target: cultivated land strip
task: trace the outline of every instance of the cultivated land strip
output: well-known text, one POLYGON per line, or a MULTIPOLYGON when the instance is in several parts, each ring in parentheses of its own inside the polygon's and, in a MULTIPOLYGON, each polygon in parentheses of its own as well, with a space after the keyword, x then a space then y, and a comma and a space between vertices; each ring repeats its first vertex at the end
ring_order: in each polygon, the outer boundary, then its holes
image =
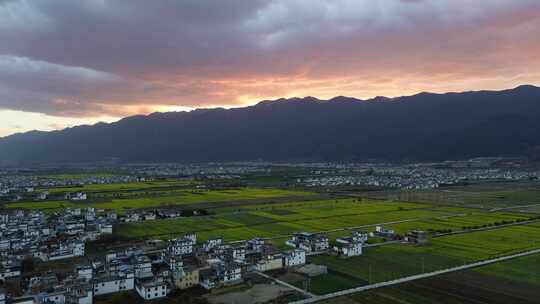
MULTIPOLYGON (((293 223, 301 221, 306 221, 330 219, 364 214, 357 211, 334 215, 316 216, 310 216, 306 215, 305 217, 292 219, 275 219, 269 218, 269 220, 260 223, 232 225, 222 229, 251 228, 270 224, 293 223)), ((320 231, 318 232, 328 233, 367 228, 379 225, 385 225, 396 224, 426 220, 447 219, 447 218, 467 216, 467 214, 463 213, 456 214, 450 212, 446 212, 446 215, 432 216, 418 217, 401 220, 355 226, 344 227, 320 231)), ((417 207, 404 210, 389 210, 370 212, 368 213, 374 215, 380 213, 416 211, 426 211, 439 209, 437 207, 430 206, 428 207, 417 207)), ((138 236, 143 238, 169 236, 184 233, 186 232, 164 232, 162 233, 157 233, 147 234, 143 236, 138 236)), ((279 239, 291 236, 293 234, 284 234, 265 238, 267 240, 279 239)), ((215 231, 217 228, 208 228, 204 229, 199 229, 189 232, 202 232, 215 231)), ((247 213, 253 212, 253 210, 246 210, 239 213, 247 213)), ((141 223, 137 223, 133 224, 130 223, 123 226, 136 225, 141 225, 141 223)), ((197 218, 211 218, 215 215, 209 215, 211 216, 199 217, 197 218)), ((232 212, 231 214, 238 214, 238 213, 232 212)))
POLYGON ((501 229, 502 228, 515 226, 532 224, 540 221, 540 219, 535 219, 531 220, 525 221, 520 222, 510 223, 497 226, 484 227, 465 230, 455 231, 447 233, 441 233, 433 235, 434 238, 455 235, 464 234, 473 232, 486 231, 501 229))
POLYGON ((524 205, 508 207, 496 208, 490 209, 489 212, 495 212, 507 210, 516 209, 524 209, 532 207, 540 206, 540 203, 536 203, 534 204, 524 205))
POLYGON ((465 265, 445 269, 417 275, 410 276, 398 279, 354 288, 319 296, 311 296, 310 298, 290 303, 293 304, 305 304, 318 302, 356 293, 378 288, 400 284, 416 280, 428 278, 453 272, 461 271, 474 268, 505 261, 518 258, 536 254, 540 254, 540 248, 528 251, 511 255, 485 260, 465 265))

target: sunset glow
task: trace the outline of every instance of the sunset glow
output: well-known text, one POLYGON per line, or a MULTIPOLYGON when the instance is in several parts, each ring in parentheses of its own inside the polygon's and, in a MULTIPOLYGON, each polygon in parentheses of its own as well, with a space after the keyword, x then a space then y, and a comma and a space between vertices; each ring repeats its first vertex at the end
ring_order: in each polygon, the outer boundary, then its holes
POLYGON ((203 107, 233 107, 250 105, 266 99, 309 96, 325 99, 340 95, 362 98, 409 95, 424 91, 439 92, 510 88, 523 84, 540 85, 540 2, 536 0, 450 0, 446 1, 412 0, 268 0, 194 1, 79 1, 57 0, 42 1, 8 0, 0 3, 0 136, 36 129, 48 130, 101 121, 111 122, 129 115, 188 110, 203 107))

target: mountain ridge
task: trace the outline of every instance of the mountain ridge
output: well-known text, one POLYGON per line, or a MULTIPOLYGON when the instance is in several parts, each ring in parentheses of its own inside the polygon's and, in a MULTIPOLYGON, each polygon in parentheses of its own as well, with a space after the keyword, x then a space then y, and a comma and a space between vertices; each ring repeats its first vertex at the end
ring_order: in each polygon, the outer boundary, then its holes
POLYGON ((244 160, 350 160, 359 161, 367 159, 396 160, 430 160, 485 156, 515 155, 526 156, 540 147, 540 135, 534 129, 540 129, 540 87, 524 85, 512 89, 497 91, 477 91, 440 93, 424 93, 394 98, 378 97, 365 100, 341 96, 323 100, 312 97, 266 100, 251 106, 227 109, 219 108, 130 116, 115 122, 79 126, 51 132, 32 131, 0 138, 0 160, 22 162, 97 161, 110 158, 133 162, 142 161, 181 161, 188 162, 244 160))

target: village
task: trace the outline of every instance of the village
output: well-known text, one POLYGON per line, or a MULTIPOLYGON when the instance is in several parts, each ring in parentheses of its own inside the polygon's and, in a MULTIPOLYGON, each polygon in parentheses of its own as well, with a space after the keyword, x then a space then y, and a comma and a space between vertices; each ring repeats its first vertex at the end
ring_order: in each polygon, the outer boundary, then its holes
POLYGON ((473 166, 468 162, 450 165, 434 164, 360 164, 353 166, 325 163, 282 167, 265 163, 188 165, 161 164, 118 168, 119 175, 102 172, 76 174, 44 171, 36 176, 8 171, 0 179, 0 304, 30 304, 121 303, 125 298, 137 303, 154 300, 159 303, 192 299, 198 303, 266 303, 280 299, 283 303, 309 299, 339 291, 396 279, 394 272, 403 269, 400 277, 446 268, 445 259, 428 258, 431 249, 445 250, 444 239, 533 224, 538 220, 534 195, 539 174, 537 168, 494 166, 490 163, 473 166), (465 209, 451 198, 445 196, 454 183, 472 184, 469 191, 476 196, 483 192, 484 180, 492 182, 503 191, 516 191, 516 195, 499 192, 485 194, 485 198, 465 209), (422 203, 396 190, 407 185, 409 179, 422 190, 423 183, 439 189, 440 196, 429 197, 430 203, 422 203), (515 198, 523 200, 520 208, 531 208, 531 213, 516 213, 515 198), (399 259, 380 259, 380 253, 399 255, 399 259), (402 258, 412 262, 406 265, 392 264, 402 258), (258 291, 266 296, 260 298, 248 298, 258 291))
MULTIPOLYGON (((29 260, 36 259, 43 263, 86 256, 85 243, 94 241, 113 232, 113 226, 121 219, 114 213, 97 212, 94 208, 67 208, 63 214, 50 216, 40 211, 26 212, 20 209, 0 215, 0 254, 2 262, 0 266, 0 283, 17 282, 20 289, 16 291, 5 289, 0 290, 0 304, 13 303, 25 303, 86 304, 93 303, 95 297, 130 291, 136 292, 142 300, 162 299, 175 290, 182 290, 198 286, 210 290, 241 283, 246 276, 282 269, 312 276, 327 272, 325 266, 313 265, 305 266, 307 255, 330 254, 346 258, 362 255, 370 236, 384 237, 390 240, 400 238, 393 231, 378 225, 372 233, 351 231, 350 236, 338 238, 331 243, 326 233, 294 233, 286 243, 290 250, 280 250, 274 245, 261 238, 226 243, 223 238, 210 239, 198 244, 196 234, 189 234, 167 241, 147 240, 144 246, 131 246, 93 256, 82 263, 73 263, 71 274, 61 279, 52 271, 21 280, 23 269, 22 263, 29 260)), ((415 243, 425 242, 425 237, 413 237, 416 233, 402 240, 415 243)))
POLYGON ((518 168, 500 168, 488 166, 487 167, 443 168, 424 166, 404 165, 406 166, 389 166, 373 165, 369 167, 361 167, 355 170, 329 170, 328 168, 321 170, 314 170, 312 176, 296 179, 298 184, 311 187, 358 186, 356 185, 407 190, 426 190, 438 188, 442 186, 454 185, 466 182, 483 181, 507 181, 540 180, 540 171, 523 170, 518 168))

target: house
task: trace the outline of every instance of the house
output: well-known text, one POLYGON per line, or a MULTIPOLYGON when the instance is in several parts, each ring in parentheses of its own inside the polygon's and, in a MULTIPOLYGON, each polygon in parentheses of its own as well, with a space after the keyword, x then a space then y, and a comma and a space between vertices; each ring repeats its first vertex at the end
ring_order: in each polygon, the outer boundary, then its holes
POLYGON ((141 214, 140 216, 140 214, 136 212, 131 212, 133 213, 126 214, 125 218, 123 220, 126 222, 136 222, 140 221, 141 214))
POLYGON ((427 234, 425 231, 417 230, 412 230, 406 234, 405 240, 408 242, 419 245, 422 245, 426 243, 428 238, 427 234))
POLYGON ((188 265, 183 265, 181 269, 177 271, 172 272, 173 281, 175 285, 175 287, 181 290, 190 288, 199 285, 199 267, 193 264, 186 264, 188 265))
POLYGON ((283 254, 283 265, 286 267, 291 267, 303 265, 306 263, 306 252, 303 250, 295 249, 297 250, 288 251, 283 254))
POLYGON ((219 286, 233 284, 241 282, 242 278, 242 269, 240 264, 235 262, 226 262, 216 259, 214 260, 209 260, 210 267, 200 271, 200 285, 207 289, 215 288, 219 286))
POLYGON ((184 266, 184 264, 181 256, 171 255, 165 253, 164 256, 163 260, 164 262, 172 272, 179 271, 181 271, 184 266))
POLYGON ((143 216, 145 221, 155 220, 156 218, 156 214, 153 212, 149 212, 151 213, 145 213, 143 216))
POLYGON ((95 296, 108 294, 125 291, 134 289, 135 282, 134 273, 129 271, 124 272, 120 271, 112 273, 108 273, 93 279, 93 292, 95 296))
POLYGON ((132 258, 132 263, 134 267, 135 275, 136 279, 148 278, 153 276, 152 269, 152 264, 151 259, 144 255, 139 255, 141 256, 136 256, 132 258))
POLYGON ((168 246, 167 250, 169 254, 174 255, 184 255, 191 254, 193 251, 193 247, 196 243, 196 238, 194 238, 190 236, 184 236, 184 237, 172 240, 170 240, 168 246))
POLYGON ((112 234, 113 232, 113 225, 111 224, 100 224, 99 226, 99 230, 101 234, 112 234))
POLYGON ((351 236, 349 237, 338 238, 333 249, 340 256, 347 257, 360 256, 362 253, 362 249, 363 245, 367 242, 368 237, 367 233, 353 232, 351 236))
POLYGON ((87 195, 86 193, 78 192, 79 193, 75 193, 73 196, 69 195, 69 199, 73 201, 78 201, 87 200, 87 195))
POLYGON ((12 278, 17 277, 21 275, 21 265, 20 261, 14 259, 11 259, 7 260, 3 260, 0 265, 0 281, 4 281, 10 278, 12 278))
POLYGON ((6 251, 10 250, 11 246, 11 241, 8 239, 0 239, 0 252, 6 251))
POLYGON ((241 267, 239 263, 233 262, 219 262, 221 263, 216 263, 211 266, 215 269, 218 279, 222 283, 226 284, 240 281, 242 278, 241 271, 241 267))
POLYGON ((60 291, 49 292, 45 292, 41 293, 36 296, 35 301, 38 304, 65 304, 66 302, 66 291, 64 290, 58 290, 60 291))
POLYGON ((219 239, 210 239, 204 242, 203 245, 203 249, 205 252, 209 252, 216 247, 219 246, 223 244, 223 239, 221 238, 217 238, 219 239))
POLYGON ((41 192, 36 195, 36 200, 46 200, 48 198, 49 192, 45 191, 43 192, 41 192))
POLYGON ((88 281, 92 280, 93 276, 93 271, 92 267, 88 266, 79 266, 76 268, 77 278, 84 281, 88 281))
POLYGON ((63 259, 76 257, 85 255, 85 243, 81 241, 74 241, 67 244, 60 243, 52 249, 45 253, 40 256, 43 261, 51 261, 63 259))
POLYGON ((388 238, 392 238, 395 234, 394 230, 390 229, 386 229, 383 225, 377 225, 374 234, 376 236, 388 238))
POLYGON ((167 282, 161 278, 151 279, 153 280, 142 281, 138 281, 135 286, 135 288, 140 297, 146 300, 151 300, 166 297, 169 290, 167 282))
POLYGON ((55 286, 59 285, 59 281, 57 276, 53 273, 46 273, 46 274, 39 276, 31 277, 28 284, 28 288, 32 291, 34 292, 38 292, 41 290, 47 290, 54 289, 55 286))
POLYGON ((88 285, 82 285, 74 284, 66 287, 66 303, 71 304, 93 304, 93 299, 94 293, 93 295, 92 287, 88 285))
POLYGON ((250 252, 260 252, 262 251, 265 244, 264 240, 261 238, 255 238, 248 241, 247 242, 246 246, 246 250, 250 252))
POLYGON ((66 222, 64 225, 65 233, 69 235, 76 235, 84 233, 85 228, 85 224, 84 223, 73 220, 73 221, 66 222))
POLYGON ((280 253, 275 253, 277 254, 273 254, 263 255, 261 259, 256 262, 254 266, 254 270, 262 272, 274 270, 283 268, 283 255, 280 253))
POLYGON ((329 246, 329 241, 327 235, 322 233, 311 233, 304 232, 300 233, 295 233, 292 238, 292 239, 287 241, 286 244, 295 248, 303 250, 307 252, 320 252, 328 250, 329 246))
POLYGON ((246 249, 245 245, 238 245, 230 248, 232 258, 237 262, 242 262, 245 260, 246 256, 246 249))

